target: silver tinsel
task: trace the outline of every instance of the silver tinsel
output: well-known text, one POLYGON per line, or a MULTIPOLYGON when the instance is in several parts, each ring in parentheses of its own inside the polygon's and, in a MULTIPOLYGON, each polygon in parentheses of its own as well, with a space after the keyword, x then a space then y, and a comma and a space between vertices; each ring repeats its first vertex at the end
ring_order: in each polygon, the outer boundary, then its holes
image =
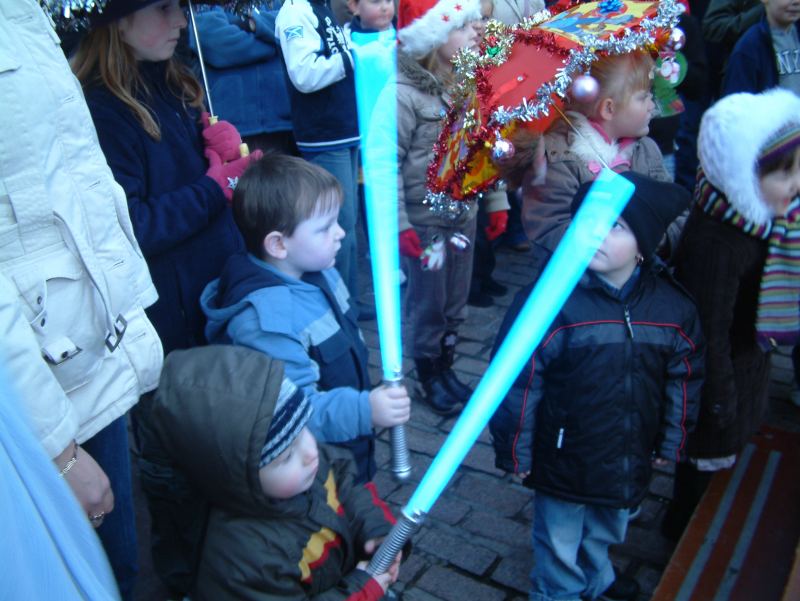
POLYGON ((468 200, 456 200, 444 193, 436 193, 428 190, 423 203, 429 206, 430 211, 440 217, 454 223, 466 212, 469 210, 473 203, 479 201, 483 194, 478 194, 472 197, 468 200))
MULTIPOLYGON (((683 11, 683 6, 673 0, 661 0, 655 17, 642 20, 636 32, 626 28, 621 38, 600 39, 597 35, 585 34, 580 36, 581 47, 571 51, 562 68, 558 69, 553 80, 542 84, 537 91, 535 100, 523 99, 519 106, 512 108, 501 106, 495 110, 488 122, 489 127, 505 126, 513 120, 531 121, 549 113, 553 95, 565 98, 574 77, 586 72, 594 61, 598 59, 598 52, 612 55, 628 53, 655 42, 655 33, 658 28, 672 29, 676 26, 679 17, 683 11)), ((523 21, 519 26, 527 29, 527 22, 523 21)))
MULTIPOLYGON (((53 21, 56 28, 61 31, 79 31, 88 29, 90 25, 90 19, 92 15, 102 13, 109 2, 114 0, 39 0, 40 4, 45 12, 53 21)), ((221 6, 227 11, 243 16, 248 16, 263 3, 258 0, 195 0, 198 10, 202 10, 203 5, 221 6)))

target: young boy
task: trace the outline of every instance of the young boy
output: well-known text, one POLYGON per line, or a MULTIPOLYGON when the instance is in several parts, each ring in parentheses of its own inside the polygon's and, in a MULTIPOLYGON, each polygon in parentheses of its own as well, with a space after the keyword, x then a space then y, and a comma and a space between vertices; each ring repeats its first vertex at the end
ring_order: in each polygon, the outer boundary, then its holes
POLYGON ((796 0, 762 0, 766 12, 759 22, 751 26, 736 44, 727 64, 723 88, 723 95, 741 92, 758 93, 774 87, 782 87, 800 95, 800 3, 796 0))
POLYGON ((220 278, 207 285, 200 302, 208 319, 206 332, 209 342, 244 345, 285 361, 287 376, 302 388, 316 410, 309 429, 324 442, 341 443, 352 451, 359 467, 359 481, 370 480, 375 473, 373 427, 391 427, 407 422, 410 412, 410 400, 404 387, 378 387, 370 391, 366 348, 356 321, 356 312, 341 277, 333 267, 344 233, 337 222, 342 195, 338 181, 324 169, 298 158, 274 154, 257 161, 238 182, 233 201, 234 218, 243 236, 249 254, 230 258, 220 278))
POLYGON ((351 22, 345 25, 344 30, 349 41, 352 32, 371 33, 386 31, 393 27, 393 21, 395 13, 395 7, 394 0, 348 0, 347 5, 348 9, 353 15, 351 22))
POLYGON ((307 427, 312 414, 311 404, 285 376, 281 362, 249 349, 230 346, 210 346, 172 353, 166 360, 152 410, 154 429, 144 449, 158 448, 195 488, 192 503, 201 497, 208 505, 208 515, 197 552, 192 600, 351 598, 377 601, 397 578, 400 557, 387 573, 372 578, 365 570, 367 559, 395 521, 372 485, 356 485, 353 461, 344 451, 319 445, 307 427))
MULTIPOLYGON (((615 575, 608 554, 609 545, 623 542, 630 508, 636 507, 646 495, 651 473, 651 461, 663 463, 682 459, 687 433, 694 424, 703 368, 703 352, 699 322, 692 301, 672 280, 654 254, 668 225, 689 203, 689 194, 681 187, 626 171, 623 175, 637 186, 633 197, 600 247, 580 281, 490 423, 498 467, 523 478, 526 485, 536 489, 533 531, 534 566, 532 574, 532 600, 594 598, 635 599, 639 586, 634 580, 615 575)), ((531 290, 532 284, 518 294, 507 315, 497 340, 501 342, 531 290)), ((574 215, 589 185, 582 185, 572 205, 574 215)))

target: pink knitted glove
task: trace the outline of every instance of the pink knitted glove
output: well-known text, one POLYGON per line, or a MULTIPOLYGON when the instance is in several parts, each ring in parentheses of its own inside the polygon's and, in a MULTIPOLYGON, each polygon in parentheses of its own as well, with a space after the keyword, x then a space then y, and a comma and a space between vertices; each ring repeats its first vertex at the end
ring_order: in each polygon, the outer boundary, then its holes
POLYGON ((399 250, 402 255, 412 258, 419 258, 422 254, 423 250, 421 246, 421 242, 417 233, 413 228, 408 228, 408 229, 401 231, 399 235, 399 250))
POLYGON ((264 154, 258 149, 249 155, 223 164, 219 154, 209 148, 204 152, 210 166, 205 174, 210 177, 221 187, 226 198, 229 202, 232 200, 233 192, 238 182, 239 178, 244 172, 251 162, 259 160, 264 154))
POLYGON ((213 151, 219 155, 223 162, 233 161, 240 158, 240 145, 242 142, 241 136, 237 130, 230 122, 224 121, 218 121, 212 125, 209 124, 209 113, 203 112, 201 116, 203 127, 202 134, 204 142, 205 148, 213 151))

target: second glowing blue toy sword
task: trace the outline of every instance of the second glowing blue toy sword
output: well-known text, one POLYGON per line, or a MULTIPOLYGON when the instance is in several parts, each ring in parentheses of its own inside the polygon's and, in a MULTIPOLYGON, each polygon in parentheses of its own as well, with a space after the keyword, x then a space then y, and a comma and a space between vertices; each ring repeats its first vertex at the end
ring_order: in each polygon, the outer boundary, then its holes
POLYGON ((377 575, 386 571, 407 540, 420 524, 440 495, 538 345, 581 277, 595 253, 633 194, 634 186, 626 179, 606 168, 595 181, 503 342, 450 434, 402 512, 402 516, 371 560, 367 572, 377 575))

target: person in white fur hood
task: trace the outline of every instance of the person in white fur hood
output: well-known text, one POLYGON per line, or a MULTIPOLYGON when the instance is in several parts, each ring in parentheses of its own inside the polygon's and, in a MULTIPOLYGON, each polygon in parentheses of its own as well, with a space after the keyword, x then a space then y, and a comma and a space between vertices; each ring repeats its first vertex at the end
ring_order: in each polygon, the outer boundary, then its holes
POLYGON ((796 345, 800 331, 800 277, 800 259, 795 250, 800 244, 800 99, 789 90, 775 89, 758 95, 742 93, 725 97, 707 111, 701 123, 698 146, 701 169, 695 194, 695 205, 687 221, 674 258, 676 278, 695 298, 707 343, 706 374, 697 428, 688 441, 689 463, 677 467, 674 496, 662 528, 666 535, 678 539, 715 470, 731 468, 745 445, 763 421, 767 409, 770 356, 776 345, 796 345))
MULTIPOLYGON (((600 87, 594 101, 581 103, 573 100, 567 104, 566 118, 555 122, 544 137, 547 168, 544 184, 524 190, 522 216, 523 226, 530 240, 544 247, 550 252, 554 251, 571 220, 570 207, 573 197, 582 183, 594 180, 600 171, 603 161, 618 172, 631 170, 660 181, 672 181, 663 164, 663 158, 656 143, 648 137, 649 123, 655 107, 651 93, 653 61, 648 52, 639 51, 620 55, 602 57, 591 66, 591 74, 600 87)), ((678 236, 667 231, 672 240, 678 236)))

